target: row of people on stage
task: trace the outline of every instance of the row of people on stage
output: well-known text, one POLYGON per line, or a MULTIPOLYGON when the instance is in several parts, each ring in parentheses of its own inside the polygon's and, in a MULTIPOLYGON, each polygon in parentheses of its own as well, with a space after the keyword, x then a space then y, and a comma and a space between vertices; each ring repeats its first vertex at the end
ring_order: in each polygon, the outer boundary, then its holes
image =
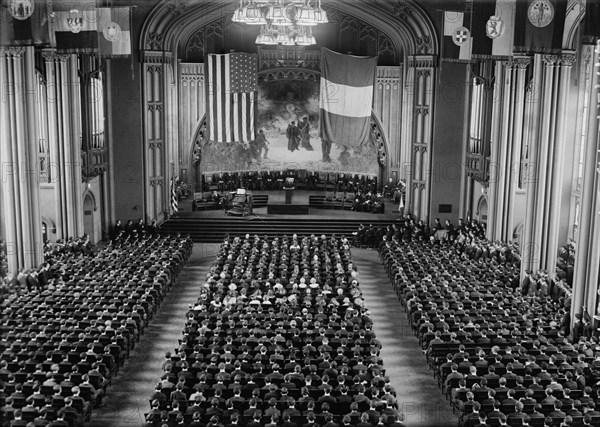
POLYGON ((324 185, 337 192, 348 192, 355 193, 359 191, 365 193, 377 191, 377 177, 357 174, 353 175, 339 173, 331 174, 323 174, 315 171, 307 172, 304 178, 298 174, 284 171, 247 171, 245 172, 227 172, 216 174, 209 174, 202 177, 203 192, 209 192, 215 185, 217 191, 232 191, 238 188, 246 188, 251 191, 280 190, 284 188, 286 178, 293 177, 296 183, 303 185, 309 191, 316 190, 324 185))
POLYGON ((365 194, 360 191, 355 195, 352 205, 352 210, 358 212, 381 213, 385 212, 384 196, 380 193, 375 193, 369 192, 365 194))
POLYGON ((383 196, 391 200, 395 204, 399 204, 401 198, 405 192, 406 186, 405 182, 402 180, 397 181, 399 182, 394 182, 393 178, 389 178, 388 183, 386 183, 383 189, 383 196))

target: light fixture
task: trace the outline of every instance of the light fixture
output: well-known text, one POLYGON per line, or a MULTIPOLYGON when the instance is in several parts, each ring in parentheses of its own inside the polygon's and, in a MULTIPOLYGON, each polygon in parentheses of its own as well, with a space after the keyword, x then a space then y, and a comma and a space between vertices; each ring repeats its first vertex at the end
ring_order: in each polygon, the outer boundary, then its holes
POLYGON ((250 25, 262 25, 261 30, 256 39, 256 44, 274 44, 306 46, 316 44, 311 28, 319 24, 328 22, 327 14, 321 6, 320 0, 240 0, 239 6, 235 10, 232 17, 232 22, 244 23, 250 25))
POLYGON ((306 26, 313 26, 317 25, 315 18, 315 9, 310 6, 309 0, 305 0, 307 1, 298 9, 297 18, 297 25, 306 26))
POLYGON ((243 22, 249 25, 263 25, 267 23, 267 22, 259 4, 255 3, 253 0, 249 0, 249 2, 242 10, 242 16, 243 22))
POLYGON ((270 45, 274 45, 278 44, 276 40, 276 35, 275 37, 274 30, 269 26, 262 26, 261 29, 259 36, 257 38, 255 43, 258 44, 270 45))

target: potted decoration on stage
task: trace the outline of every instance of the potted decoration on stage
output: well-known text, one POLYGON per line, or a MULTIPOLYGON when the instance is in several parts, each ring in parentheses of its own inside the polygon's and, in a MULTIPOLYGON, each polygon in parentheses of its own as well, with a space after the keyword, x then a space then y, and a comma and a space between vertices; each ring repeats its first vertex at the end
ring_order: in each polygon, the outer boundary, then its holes
POLYGON ((284 187, 284 190, 294 190, 295 188, 295 181, 293 177, 289 177, 285 179, 284 187))

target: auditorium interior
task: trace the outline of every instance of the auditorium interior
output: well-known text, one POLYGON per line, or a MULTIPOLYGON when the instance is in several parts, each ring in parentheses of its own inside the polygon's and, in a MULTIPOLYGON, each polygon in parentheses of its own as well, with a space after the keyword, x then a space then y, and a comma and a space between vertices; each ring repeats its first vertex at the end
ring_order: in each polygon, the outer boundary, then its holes
POLYGON ((227 427, 231 426, 338 427, 600 426, 600 0, 0 0, 0 427, 227 427))

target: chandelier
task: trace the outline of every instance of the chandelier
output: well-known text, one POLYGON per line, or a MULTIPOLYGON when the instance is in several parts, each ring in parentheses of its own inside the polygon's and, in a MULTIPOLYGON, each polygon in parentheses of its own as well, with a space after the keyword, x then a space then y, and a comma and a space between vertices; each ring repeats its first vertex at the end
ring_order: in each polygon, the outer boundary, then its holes
POLYGON ((254 43, 268 45, 295 45, 306 46, 316 44, 311 28, 317 25, 328 22, 326 13, 321 6, 321 0, 240 0, 240 4, 233 14, 232 21, 252 25, 261 26, 260 32, 254 43))

